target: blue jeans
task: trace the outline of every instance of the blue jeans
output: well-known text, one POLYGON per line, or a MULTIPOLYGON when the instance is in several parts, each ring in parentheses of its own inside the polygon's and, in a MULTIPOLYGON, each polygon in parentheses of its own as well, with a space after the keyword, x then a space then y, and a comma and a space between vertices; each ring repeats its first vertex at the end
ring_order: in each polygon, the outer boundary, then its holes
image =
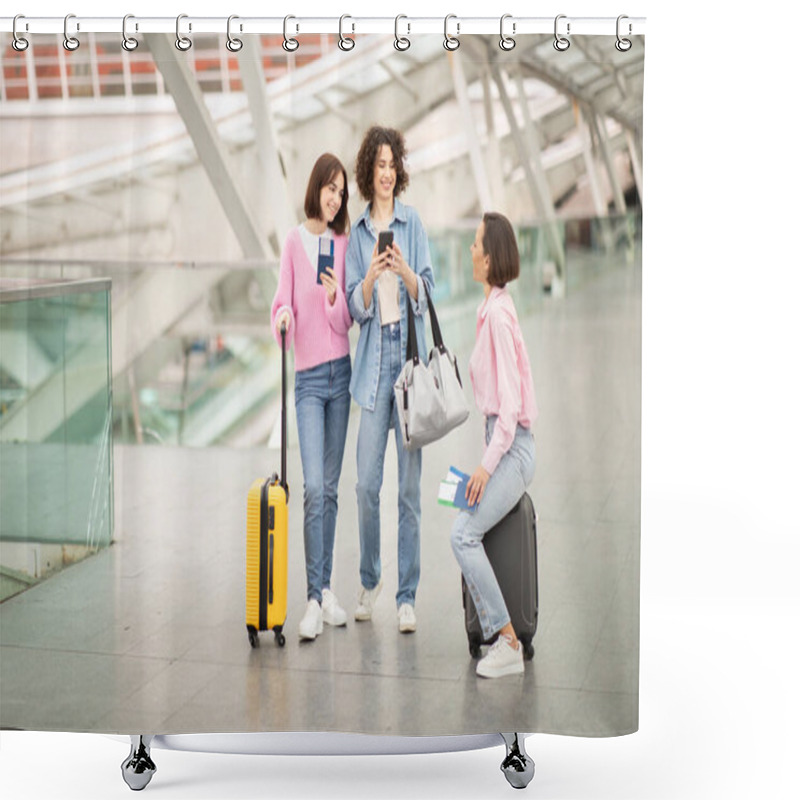
POLYGON ((295 373, 295 400, 298 432, 304 481, 304 540, 307 581, 307 597, 321 602, 323 589, 330 588, 336 522, 338 507, 338 486, 341 470, 350 410, 349 384, 351 375, 351 368, 349 355, 295 373))
MULTIPOLYGON (((507 624, 510 618, 501 590, 483 545, 483 538, 519 501, 533 477, 535 466, 535 447, 531 431, 518 425, 511 447, 502 457, 486 485, 483 496, 476 510, 459 512, 451 531, 451 545, 477 610, 484 638, 488 639, 507 624)), ((486 441, 488 445, 497 417, 488 417, 486 425, 486 441)))
POLYGON ((360 564, 361 584, 368 589, 374 589, 381 577, 380 546, 380 491, 383 479, 383 469, 389 430, 394 426, 398 465, 398 588, 396 596, 397 606, 407 603, 413 606, 420 573, 420 505, 421 450, 406 451, 403 446, 401 430, 395 402, 394 383, 402 368, 406 356, 401 351, 401 324, 385 325, 382 330, 380 373, 374 410, 362 409, 357 445, 357 496, 361 553, 360 564))

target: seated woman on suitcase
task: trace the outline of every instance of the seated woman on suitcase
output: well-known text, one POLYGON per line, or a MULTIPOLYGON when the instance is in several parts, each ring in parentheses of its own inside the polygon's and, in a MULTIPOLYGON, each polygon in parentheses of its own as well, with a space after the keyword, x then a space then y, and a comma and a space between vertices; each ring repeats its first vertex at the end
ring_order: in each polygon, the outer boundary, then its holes
POLYGON ((451 544, 478 613, 485 641, 499 632, 497 640, 476 666, 478 676, 491 678, 524 672, 523 650, 511 622, 498 581, 484 550, 483 538, 519 501, 533 477, 535 462, 534 442, 530 429, 538 414, 529 361, 513 301, 505 286, 519 276, 519 254, 512 226, 503 215, 487 212, 478 228, 471 249, 474 280, 483 285, 485 299, 478 309, 476 344, 469 365, 476 404, 485 418, 485 448, 481 463, 470 477, 467 486, 467 500, 472 509, 459 512, 451 532, 451 544))
POLYGON ((282 250, 279 283, 272 305, 272 328, 278 343, 282 324, 287 328, 287 347, 295 345, 295 403, 304 482, 304 541, 307 581, 307 608, 299 627, 300 639, 312 640, 323 631, 323 622, 335 626, 346 625, 346 614, 330 589, 338 498, 338 488, 350 411, 349 385, 351 376, 348 331, 352 323, 343 289, 349 219, 347 175, 341 162, 335 155, 323 154, 316 162, 309 178, 304 207, 307 219, 289 232, 282 250))

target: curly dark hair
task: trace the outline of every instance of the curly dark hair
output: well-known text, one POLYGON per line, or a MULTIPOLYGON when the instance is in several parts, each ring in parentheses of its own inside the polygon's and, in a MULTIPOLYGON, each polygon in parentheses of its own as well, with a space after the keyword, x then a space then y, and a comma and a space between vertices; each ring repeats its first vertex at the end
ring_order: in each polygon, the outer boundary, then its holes
POLYGON ((374 169, 377 155, 381 145, 387 144, 391 147, 396 173, 396 181, 393 193, 395 198, 407 188, 409 181, 409 177, 405 168, 406 146, 403 134, 394 129, 374 125, 366 133, 363 139, 357 156, 355 172, 357 185, 360 193, 366 201, 371 202, 374 196, 374 169))

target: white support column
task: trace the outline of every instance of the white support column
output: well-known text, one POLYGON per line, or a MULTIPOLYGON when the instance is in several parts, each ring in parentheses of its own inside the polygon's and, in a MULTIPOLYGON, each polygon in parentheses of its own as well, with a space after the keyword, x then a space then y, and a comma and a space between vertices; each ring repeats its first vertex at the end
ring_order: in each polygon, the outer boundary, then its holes
POLYGON ((123 50, 122 57, 123 76, 124 94, 127 100, 133 96, 132 75, 130 65, 132 55, 126 51, 123 50))
MULTIPOLYGON (((603 117, 592 112, 591 119, 600 146, 613 194, 616 214, 625 217, 627 209, 617 173, 614 167, 613 158, 603 117)), ((629 246, 633 246, 633 233, 630 226, 626 221, 624 227, 629 246)))
POLYGON ((574 109, 576 120, 576 126, 578 130, 583 152, 587 176, 589 180, 595 212, 598 217, 605 217, 607 213, 607 205, 603 197, 594 156, 592 150, 591 133, 583 115, 580 105, 574 100, 574 109))
POLYGON ((179 52, 176 56, 173 38, 168 34, 148 34, 145 39, 185 125, 230 224, 238 240, 245 258, 266 259, 267 254, 256 225, 238 185, 229 155, 204 102, 198 83, 179 52))
POLYGON ((29 101, 34 101, 38 100, 38 89, 35 72, 34 49, 34 42, 29 40, 31 42, 25 52, 26 74, 28 89, 28 97, 29 101))
POLYGON ((266 200, 276 239, 276 252, 278 253, 290 229, 296 225, 298 221, 295 213, 278 144, 278 140, 263 73, 261 44, 259 39, 254 39, 237 53, 240 76, 247 96, 256 136, 257 152, 264 171, 264 179, 263 184, 267 195, 266 200))
POLYGON ((545 219, 549 222, 555 221, 556 216, 550 188, 542 161, 540 134, 539 128, 534 122, 531 116, 523 81, 521 73, 517 72, 515 76, 515 80, 517 91, 517 99, 522 111, 525 130, 525 140, 530 150, 531 159, 533 163, 533 173, 536 184, 536 189, 541 199, 541 207, 544 212, 545 219))
POLYGON ((90 32, 88 35, 89 57, 92 83, 92 95, 95 100, 101 97, 101 91, 98 64, 97 56, 96 35, 90 32))
POLYGON ((493 210, 494 206, 490 185, 479 142, 468 95, 468 88, 460 59, 454 58, 452 53, 448 53, 448 59, 451 69, 457 101, 462 115, 464 132, 466 136, 471 164, 478 192, 482 212, 493 210))
MULTIPOLYGON (((563 244, 556 228, 549 191, 542 192, 540 180, 544 180, 543 172, 539 177, 535 174, 524 138, 516 119, 513 108, 506 89, 504 77, 496 63, 492 62, 491 69, 509 125, 512 137, 535 205, 543 222, 544 232, 555 260, 559 277, 564 278, 565 255, 563 244), (548 200, 550 210, 548 215, 548 200)), ((536 171, 541 173, 541 159, 536 171)), ((519 100, 524 104, 524 96, 519 100)))
POLYGON ((487 68, 482 73, 481 77, 483 90, 483 100, 487 137, 487 158, 491 197, 495 204, 493 211, 506 212, 504 179, 500 149, 500 144, 494 123, 494 114, 490 72, 487 68))
POLYGON ((641 161, 633 132, 627 128, 625 130, 632 170, 640 200, 643 206, 643 176, 642 172, 641 161))
POLYGON ((64 48, 59 44, 57 47, 57 57, 59 68, 59 76, 61 85, 62 99, 65 100, 69 100, 69 91, 67 77, 67 72, 66 57, 64 48))
POLYGON ((218 47, 220 65, 221 81, 223 93, 228 94, 231 90, 229 59, 231 55, 228 51, 221 38, 218 47))
POLYGON ((590 117, 591 123, 596 133, 601 152, 608 175, 614 198, 616 213, 622 215, 626 213, 626 206, 623 194, 613 162, 613 156, 609 144, 604 119, 596 114, 592 113, 590 117))

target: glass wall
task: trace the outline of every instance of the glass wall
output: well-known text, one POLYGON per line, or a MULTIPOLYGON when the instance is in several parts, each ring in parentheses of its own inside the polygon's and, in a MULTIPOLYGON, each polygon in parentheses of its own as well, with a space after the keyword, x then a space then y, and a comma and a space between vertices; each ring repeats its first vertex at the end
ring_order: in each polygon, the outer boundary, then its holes
POLYGON ((0 278, 0 571, 4 597, 111 542, 113 531, 112 419, 109 280, 57 281, 0 278))
MULTIPOLYGON (((270 305, 276 286, 278 264, 270 262, 166 264, 130 263, 36 262, 35 266, 5 264, 5 274, 34 274, 66 280, 113 274, 113 284, 115 360, 113 375, 112 433, 116 444, 248 447, 264 446, 279 427, 280 351, 269 329, 270 305), (171 297, 172 308, 157 307, 158 298, 171 297)), ((607 269, 630 262, 640 241, 641 213, 635 212, 622 216, 554 221, 551 232, 536 224, 515 227, 521 262, 520 277, 508 286, 521 317, 602 274, 607 269), (554 240, 564 258, 552 250, 554 240)), ((433 296, 446 342, 462 362, 468 361, 475 332, 475 310, 482 300, 482 288, 472 280, 471 245, 479 219, 465 226, 427 231, 436 283, 433 296)), ((85 408, 67 425, 82 427, 100 416, 101 394, 94 398, 95 406, 85 408)), ((292 357, 288 361, 289 392, 293 388, 292 357)), ((358 333, 356 325, 350 332, 353 352, 358 333)), ((12 403, 14 387, 7 387, 4 396, 12 403)))

